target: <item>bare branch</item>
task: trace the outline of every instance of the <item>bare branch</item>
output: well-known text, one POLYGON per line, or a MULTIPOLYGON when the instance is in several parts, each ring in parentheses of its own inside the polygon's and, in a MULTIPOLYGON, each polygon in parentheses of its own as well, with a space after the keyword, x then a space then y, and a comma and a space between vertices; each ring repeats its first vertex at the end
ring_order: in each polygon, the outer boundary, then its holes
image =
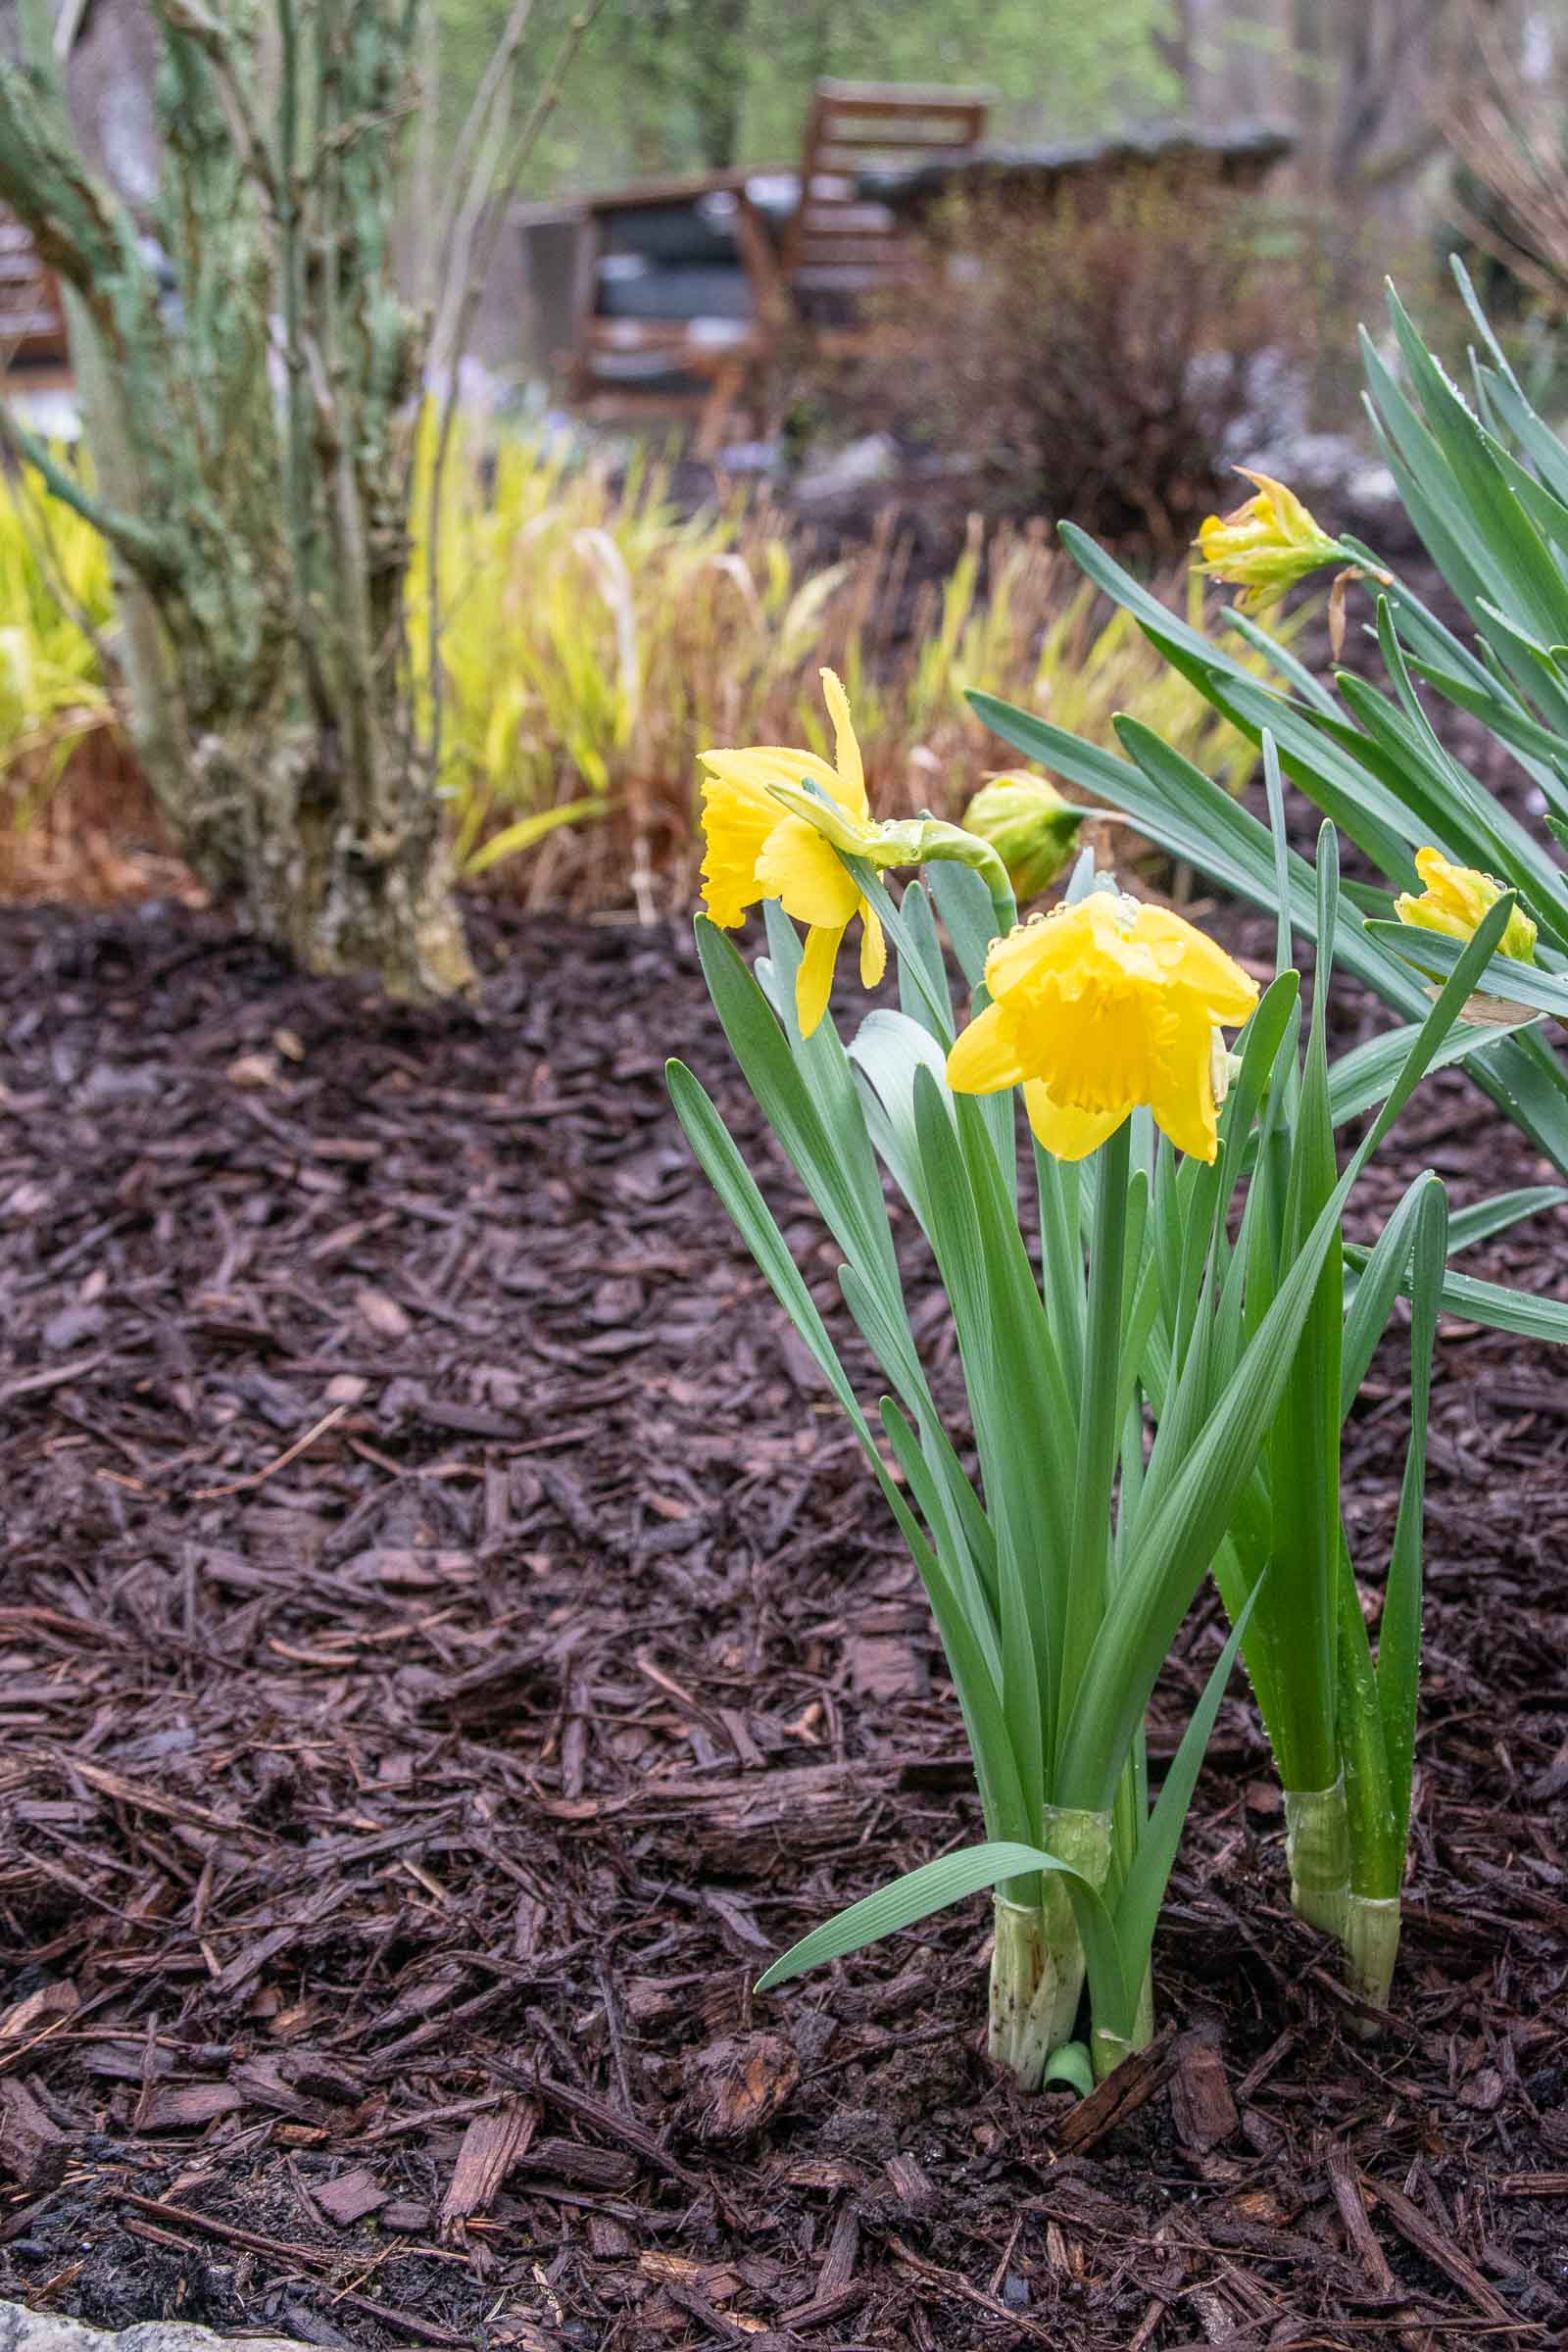
POLYGON ((435 299, 427 352, 428 370, 432 375, 444 376, 460 356, 459 339, 475 238, 491 190, 495 188, 510 130, 506 116, 498 115, 488 127, 481 150, 475 160, 465 204, 450 223, 437 250, 437 265, 434 274, 435 299))
POLYGON ((439 651, 440 612, 439 552, 441 492, 456 419, 460 371, 483 279, 503 219, 528 158, 561 98, 566 74, 606 0, 589 0, 570 21, 554 63, 512 147, 490 183, 488 208, 472 249, 462 256, 460 281, 464 288, 448 357, 448 374, 429 487, 426 536, 427 560, 428 640, 432 648, 430 684, 431 715, 427 752, 431 774, 438 773, 444 715, 443 678, 439 651))
POLYGON ((533 0, 514 0, 510 17, 491 56, 458 138, 452 161, 448 193, 440 212, 432 245, 435 285, 445 285, 453 258, 453 240, 475 199, 481 204, 495 165, 490 159, 490 126, 492 115, 499 107, 532 12, 533 0))
POLYGON ((56 24, 53 43, 56 56, 63 64, 70 60, 86 12, 88 0, 64 0, 56 24))
POLYGON ((1443 126, 1455 153, 1499 208, 1501 219, 1486 221, 1474 204, 1465 205, 1463 224, 1483 249, 1560 307, 1568 290, 1568 169, 1561 152, 1558 103, 1530 88, 1504 47, 1494 24, 1473 6, 1468 13, 1470 31, 1483 72, 1483 87, 1446 108, 1443 126))
POLYGON ((122 514, 103 503, 56 460, 46 444, 19 421, 6 404, 0 402, 0 440, 36 471, 52 494, 101 533, 149 583, 170 579, 174 568, 172 551, 162 535, 137 519, 122 514))

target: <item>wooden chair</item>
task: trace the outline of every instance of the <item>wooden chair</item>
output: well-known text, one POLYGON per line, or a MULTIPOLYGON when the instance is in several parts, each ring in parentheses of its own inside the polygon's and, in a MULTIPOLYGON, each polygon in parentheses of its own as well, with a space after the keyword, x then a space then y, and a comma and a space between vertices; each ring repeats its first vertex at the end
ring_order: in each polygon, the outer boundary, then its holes
POLYGON ((737 406, 792 331, 829 352, 853 352, 889 337, 868 297, 898 278, 910 250, 910 233, 876 190, 954 164, 973 148, 984 130, 989 101, 977 91, 823 80, 813 91, 795 204, 780 224, 769 221, 755 191, 781 175, 736 170, 655 183, 586 200, 568 384, 573 403, 589 416, 698 415, 698 454, 713 455, 737 406))
POLYGON ((878 193, 878 182, 904 183, 917 173, 941 172, 980 144, 991 101, 981 91, 826 80, 816 84, 806 133, 799 201, 785 240, 781 267, 795 311, 820 349, 850 353, 885 335, 868 300, 896 283, 908 262, 909 229, 878 193))
POLYGON ((13 374, 39 388, 69 382, 71 370, 65 313, 56 276, 41 263, 29 231, 11 214, 0 212, 0 373, 13 374))

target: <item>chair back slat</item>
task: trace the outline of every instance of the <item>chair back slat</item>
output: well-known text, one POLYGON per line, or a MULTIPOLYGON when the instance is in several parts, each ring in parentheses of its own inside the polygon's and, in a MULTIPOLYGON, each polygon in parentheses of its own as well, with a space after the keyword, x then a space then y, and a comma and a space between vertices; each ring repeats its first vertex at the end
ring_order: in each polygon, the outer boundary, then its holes
POLYGON ((990 100, 980 91, 928 86, 829 81, 818 82, 811 102, 802 159, 800 203, 785 239, 782 270, 800 306, 808 315, 825 299, 847 323, 846 304, 899 278, 908 265, 906 244, 895 213, 877 199, 875 176, 906 176, 934 164, 949 164, 982 140, 990 100))

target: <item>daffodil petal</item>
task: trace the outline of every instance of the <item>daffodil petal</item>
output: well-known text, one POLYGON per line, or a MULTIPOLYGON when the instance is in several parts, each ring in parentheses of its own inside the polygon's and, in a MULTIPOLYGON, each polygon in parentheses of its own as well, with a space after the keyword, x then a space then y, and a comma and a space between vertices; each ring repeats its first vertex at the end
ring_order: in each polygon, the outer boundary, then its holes
POLYGON ((1152 948, 1164 973, 1197 993, 1207 1006, 1211 1021, 1235 1026, 1249 1018, 1257 1004, 1259 992, 1255 983, 1234 959, 1191 923, 1167 909, 1147 904, 1141 906, 1133 926, 1133 939, 1152 948))
POLYGON ((863 897, 859 902, 859 910, 862 920, 859 964, 861 984, 868 989, 876 987, 882 981, 887 961, 886 940, 880 919, 863 897))
POLYGON ((859 890, 829 844, 804 817, 786 816, 769 831, 757 858, 756 875, 762 895, 778 898, 787 913, 806 924, 844 930, 859 904, 859 890))
POLYGON ((1022 1081, 1027 1072, 1017 1055, 1003 1009, 994 1004, 981 1011, 965 1028, 950 1051, 947 1063, 948 1082, 955 1092, 986 1095, 1022 1081))
POLYGON ((835 796, 857 814, 865 815, 868 810, 861 757, 845 689, 834 671, 825 667, 819 672, 823 693, 835 732, 835 759, 838 788, 835 796))
MULTIPOLYGON (((1466 941, 1506 887, 1494 877, 1478 869, 1456 866, 1430 845, 1416 851, 1415 863, 1425 889, 1419 897, 1403 892, 1395 900, 1395 914, 1405 923, 1466 941)), ((1498 946, 1499 954, 1533 963, 1539 928, 1522 906, 1515 906, 1498 946)))
POLYGON ((1322 539, 1324 535, 1308 509, 1288 486, 1265 473, 1239 466, 1236 470, 1254 485, 1259 495, 1257 503, 1272 526, 1293 542, 1304 543, 1322 539))
POLYGON ((988 948, 984 973, 986 988, 994 1000, 1004 998, 1014 990, 1040 981, 1054 966, 1071 970, 1080 962, 1087 943, 1086 931, 1092 934, 1094 918, 1081 915, 1077 908, 1058 908, 1019 926, 988 948))
POLYGON ((1175 992, 1153 1042, 1153 1072, 1148 1099, 1156 1123, 1179 1151, 1210 1163, 1217 1153, 1217 1116, 1212 1078, 1213 1027, 1200 1000, 1186 991, 1175 992))
POLYGON ((803 1037, 808 1038, 822 1019, 829 1003, 837 956, 844 930, 842 926, 814 926, 808 929, 805 950, 796 982, 796 1003, 797 1016, 803 1037))
POLYGON ((1024 1083, 1023 1096, 1031 1128, 1041 1147, 1056 1158, 1068 1162, 1084 1159, 1122 1126, 1129 1113, 1126 1108, 1101 1112, 1081 1111, 1054 1102, 1043 1081, 1031 1080, 1024 1083))
MULTIPOLYGON (((766 797, 774 784, 799 785, 804 779, 816 785, 842 805, 845 798, 835 770, 825 760, 807 750, 772 745, 745 750, 709 750, 699 754, 700 763, 712 777, 736 789, 766 797)), ((777 804, 767 802, 777 815, 777 804)))
POLYGON ((705 906, 710 918, 721 927, 732 928, 743 922, 745 910, 764 895, 756 870, 762 846, 780 819, 776 804, 711 776, 703 785, 705 850, 701 880, 705 906))
POLYGON ((1472 936, 1474 927, 1456 914, 1434 894, 1424 894, 1419 897, 1402 892, 1395 901, 1395 911, 1398 920, 1412 926, 1436 932, 1463 941, 1472 936))

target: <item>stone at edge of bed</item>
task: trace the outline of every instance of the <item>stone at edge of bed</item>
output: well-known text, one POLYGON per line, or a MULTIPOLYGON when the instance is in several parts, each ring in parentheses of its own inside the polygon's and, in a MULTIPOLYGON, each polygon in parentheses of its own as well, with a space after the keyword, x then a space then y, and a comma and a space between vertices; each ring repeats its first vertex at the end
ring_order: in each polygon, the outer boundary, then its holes
POLYGON ((32 2312, 18 2304, 0 2301, 0 2352, 309 2352, 297 2340, 269 2335, 220 2335, 206 2328, 181 2322, 155 2321, 141 2322, 120 2332, 103 2331, 60 2315, 32 2312))

